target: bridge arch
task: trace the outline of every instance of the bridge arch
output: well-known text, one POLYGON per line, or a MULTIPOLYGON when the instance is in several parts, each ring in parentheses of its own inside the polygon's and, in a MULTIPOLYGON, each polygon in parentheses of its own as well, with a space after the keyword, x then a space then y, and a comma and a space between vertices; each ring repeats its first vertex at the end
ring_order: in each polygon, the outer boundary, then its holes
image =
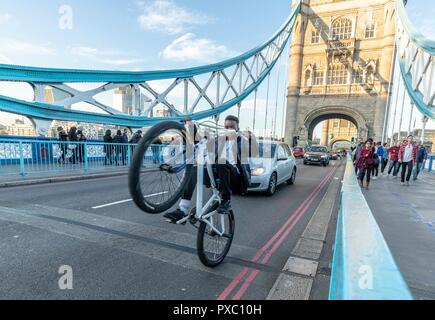
POLYGON ((329 146, 330 148, 334 148, 334 144, 335 145, 338 143, 347 143, 349 146, 350 148, 351 143, 352 142, 347 139, 338 137, 338 138, 331 139, 333 140, 329 143, 329 146))
POLYGON ((299 131, 301 141, 312 141, 314 131, 317 125, 323 121, 331 119, 340 119, 347 120, 351 122, 357 127, 358 131, 358 137, 364 139, 368 139, 368 129, 367 122, 364 116, 358 111, 353 108, 342 106, 328 106, 313 110, 306 115, 303 121, 304 125, 299 131))

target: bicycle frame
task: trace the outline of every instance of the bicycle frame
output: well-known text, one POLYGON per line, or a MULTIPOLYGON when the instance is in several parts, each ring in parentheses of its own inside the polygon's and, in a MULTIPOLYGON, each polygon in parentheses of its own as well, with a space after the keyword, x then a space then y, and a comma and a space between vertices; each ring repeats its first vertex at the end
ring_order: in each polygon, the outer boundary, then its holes
MULTIPOLYGON (((197 172, 196 209, 197 207, 195 218, 205 223, 216 233, 222 237, 225 233, 225 219, 224 215, 219 215, 222 223, 222 230, 218 230, 213 223, 213 217, 217 212, 215 211, 205 214, 215 202, 221 203, 220 193, 218 190, 211 163, 207 150, 206 144, 208 139, 204 138, 195 146, 198 155, 197 160, 197 172), (210 179, 212 190, 212 195, 205 205, 203 205, 204 201, 203 197, 204 193, 204 169, 207 168, 207 173, 210 179)), ((176 223, 179 224, 183 224, 189 220, 192 216, 189 216, 176 223)))

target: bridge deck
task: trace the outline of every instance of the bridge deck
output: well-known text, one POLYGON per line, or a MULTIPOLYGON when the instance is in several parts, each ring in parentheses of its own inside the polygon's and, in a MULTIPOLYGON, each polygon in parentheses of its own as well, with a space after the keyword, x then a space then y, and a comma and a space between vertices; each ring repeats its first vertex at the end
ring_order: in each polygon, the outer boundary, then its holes
POLYGON ((400 178, 396 179, 384 177, 372 182, 370 191, 364 191, 365 196, 376 220, 405 279, 413 294, 415 299, 435 299, 435 253, 434 249, 435 239, 435 174, 427 173, 422 173, 419 180, 411 183, 411 187, 401 187, 400 178))

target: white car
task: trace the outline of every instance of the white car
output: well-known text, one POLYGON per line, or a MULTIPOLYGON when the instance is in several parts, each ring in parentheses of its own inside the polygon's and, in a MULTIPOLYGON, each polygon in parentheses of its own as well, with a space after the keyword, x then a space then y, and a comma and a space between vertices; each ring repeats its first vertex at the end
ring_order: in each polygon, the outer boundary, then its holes
POLYGON ((291 150, 287 144, 268 141, 261 141, 259 144, 259 158, 250 158, 251 172, 252 176, 250 189, 249 187, 248 192, 264 192, 271 196, 275 194, 278 185, 285 183, 292 185, 295 183, 297 171, 296 162, 291 150))

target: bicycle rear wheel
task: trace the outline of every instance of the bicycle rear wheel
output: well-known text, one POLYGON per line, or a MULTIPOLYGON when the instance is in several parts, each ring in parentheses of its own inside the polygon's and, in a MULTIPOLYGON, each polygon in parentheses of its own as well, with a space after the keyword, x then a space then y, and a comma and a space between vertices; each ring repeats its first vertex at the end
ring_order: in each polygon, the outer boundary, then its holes
MULTIPOLYGON (((234 214, 231 209, 227 214, 223 215, 217 214, 213 215, 209 221, 217 230, 222 231, 225 225, 225 233, 221 236, 214 231, 205 221, 201 221, 197 238, 197 250, 200 261, 206 266, 212 268, 216 267, 222 263, 229 252, 234 237, 235 223, 234 214)), ((218 206, 217 202, 214 207, 209 211, 211 212, 216 210, 218 206)))
POLYGON ((158 214, 168 210, 179 200, 192 174, 193 166, 193 159, 188 159, 187 148, 193 144, 184 126, 176 122, 168 122, 170 121, 157 124, 148 131, 135 148, 134 154, 129 172, 129 190, 135 204, 142 210, 151 214, 158 214), (170 140, 171 144, 163 144, 161 138, 170 140))

